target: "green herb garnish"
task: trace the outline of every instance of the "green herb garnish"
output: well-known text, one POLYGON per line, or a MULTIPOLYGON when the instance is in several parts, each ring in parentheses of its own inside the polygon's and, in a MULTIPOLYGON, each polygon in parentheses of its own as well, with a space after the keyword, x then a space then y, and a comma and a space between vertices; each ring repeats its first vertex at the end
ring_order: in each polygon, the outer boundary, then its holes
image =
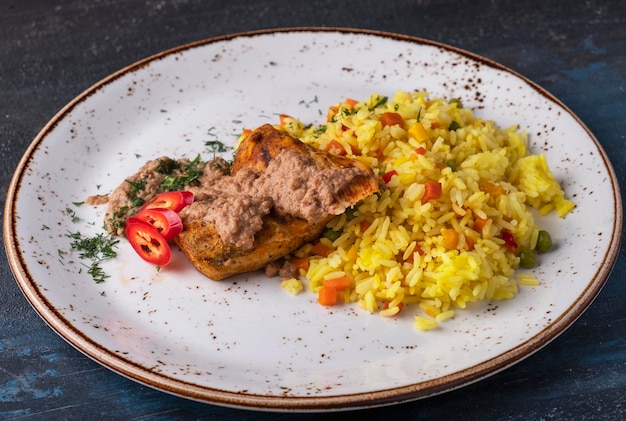
MULTIPOLYGON (((109 277, 100 266, 103 261, 116 257, 117 253, 115 249, 119 241, 118 239, 106 234, 100 233, 92 237, 84 237, 79 231, 66 234, 72 241, 70 245, 72 249, 78 252, 80 258, 90 260, 90 264, 86 265, 88 272, 92 277, 96 283, 100 283, 109 277)), ((58 253, 62 259, 64 255, 64 252, 60 251, 58 253)))
POLYGON ((367 108, 371 111, 387 103, 388 99, 389 98, 385 96, 381 97, 379 95, 378 99, 379 100, 372 105, 367 108))
POLYGON ((421 122, 421 121, 423 117, 423 107, 420 106, 419 110, 418 111, 417 120, 416 118, 417 122, 421 122))
POLYGON ((75 223, 80 222, 81 218, 77 216, 75 211, 69 207, 66 207, 65 212, 70 216, 73 223, 75 223))
POLYGON ((220 141, 216 140, 210 140, 212 141, 207 141, 205 142, 205 146, 207 146, 207 150, 212 153, 221 153, 229 151, 233 149, 233 147, 225 145, 225 144, 220 141))
POLYGON ((132 186, 129 192, 128 196, 131 202, 131 207, 139 207, 146 203, 145 201, 140 195, 145 189, 147 183, 147 179, 133 180, 124 180, 132 186))
POLYGON ((155 169, 156 172, 163 174, 170 174, 175 170, 181 167, 178 161, 170 159, 163 159, 158 161, 159 162, 156 168, 155 169))
POLYGON ((187 186, 197 182, 198 179, 202 176, 203 172, 202 168, 206 164, 200 158, 199 154, 194 160, 179 164, 178 174, 170 174, 165 176, 159 187, 161 191, 172 191, 183 190, 185 186, 187 186))

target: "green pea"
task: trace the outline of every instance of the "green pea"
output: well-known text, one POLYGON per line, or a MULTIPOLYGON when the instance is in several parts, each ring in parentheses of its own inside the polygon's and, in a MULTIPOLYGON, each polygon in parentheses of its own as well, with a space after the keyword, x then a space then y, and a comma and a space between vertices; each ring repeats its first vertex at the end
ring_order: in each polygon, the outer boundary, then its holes
POLYGON ((462 127, 461 126, 458 122, 457 122, 453 120, 450 124, 448 128, 449 131, 455 131, 462 127))
POLYGON ((457 167, 453 160, 446 160, 445 163, 450 169, 451 167, 452 172, 456 172, 457 171, 457 167))
POLYGON ((532 250, 528 249, 523 249, 519 251, 518 256, 520 259, 520 267, 525 268, 533 268, 536 264, 536 256, 534 252, 532 250))
POLYGON ((536 250, 541 253, 546 252, 550 250, 552 246, 552 240, 550 235, 547 231, 543 230, 538 231, 538 236, 536 246, 536 250))
POLYGON ((322 235, 331 241, 334 241, 341 236, 341 232, 333 230, 329 228, 328 228, 326 229, 325 229, 322 235))

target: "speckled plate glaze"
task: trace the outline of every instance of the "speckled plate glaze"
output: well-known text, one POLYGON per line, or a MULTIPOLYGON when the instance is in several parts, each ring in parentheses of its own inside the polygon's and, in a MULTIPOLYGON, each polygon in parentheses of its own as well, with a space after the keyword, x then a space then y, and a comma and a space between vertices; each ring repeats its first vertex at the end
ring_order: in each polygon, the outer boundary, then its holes
POLYGON ((377 406, 422 398, 465 385, 507 368, 547 344, 576 320, 600 291, 616 259, 622 223, 621 199, 613 170, 598 142, 580 120, 554 97, 523 77, 491 61, 445 45, 400 35, 356 30, 305 28, 238 34, 211 39, 167 51, 120 70, 87 90, 66 106, 46 125, 26 152, 10 185, 4 219, 4 241, 17 282, 37 312, 65 340, 104 366, 151 387, 196 400, 229 406, 268 410, 322 411, 377 406), (327 107, 346 97, 363 98, 375 92, 390 96, 397 90, 427 90, 434 96, 459 97, 480 116, 506 126, 517 124, 529 132, 532 151, 545 153, 557 178, 578 207, 563 220, 550 215, 539 222, 552 233, 556 250, 544 256, 535 272, 542 282, 539 287, 523 287, 515 300, 473 305, 431 332, 420 332, 412 327, 414 310, 392 319, 363 312, 356 304, 323 308, 309 292, 294 296, 281 289, 277 280, 255 273, 219 282, 211 281, 198 274, 176 249, 173 263, 159 271, 141 261, 125 241, 120 243, 118 257, 101 266, 111 278, 96 284, 70 246, 69 231, 89 236, 102 232, 103 207, 75 206, 91 195, 109 193, 146 160, 165 155, 175 157, 208 155, 206 141, 218 140, 233 145, 242 129, 277 121, 277 113, 287 113, 312 124, 323 121, 327 107))

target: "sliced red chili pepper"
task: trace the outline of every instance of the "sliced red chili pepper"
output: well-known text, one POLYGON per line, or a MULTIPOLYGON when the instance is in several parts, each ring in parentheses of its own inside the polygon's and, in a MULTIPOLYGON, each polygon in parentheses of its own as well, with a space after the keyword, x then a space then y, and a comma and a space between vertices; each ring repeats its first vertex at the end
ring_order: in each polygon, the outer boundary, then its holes
POLYGON ((129 219, 130 222, 135 219, 148 223, 158 230, 168 242, 173 240, 183 229, 183 225, 181 217, 176 212, 171 209, 147 208, 149 209, 141 209, 139 212, 129 219))
POLYGON ((187 206, 193 203, 194 199, 193 193, 182 189, 181 191, 165 192, 158 194, 153 201, 146 204, 142 209, 162 208, 171 209, 175 212, 178 212, 187 206))
POLYGON ((171 261, 171 250, 165 238, 160 234, 158 230, 149 224, 137 219, 133 220, 129 219, 126 223, 125 229, 126 235, 131 245, 141 258, 150 263, 160 266, 165 266, 171 261))
POLYGON ((395 169, 385 173, 382 175, 382 179, 384 183, 388 183, 391 179, 393 176, 398 174, 398 173, 395 169))

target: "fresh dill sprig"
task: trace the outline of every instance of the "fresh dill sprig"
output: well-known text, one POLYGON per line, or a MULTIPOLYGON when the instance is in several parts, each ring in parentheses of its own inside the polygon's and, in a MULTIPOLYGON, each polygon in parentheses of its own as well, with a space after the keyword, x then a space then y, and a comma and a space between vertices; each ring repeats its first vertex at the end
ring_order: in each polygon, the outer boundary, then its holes
POLYGON ((126 179, 125 181, 131 185, 131 188, 129 192, 128 196, 131 201, 132 207, 139 207, 145 204, 145 201, 140 195, 145 189, 147 183, 147 179, 133 180, 126 179))
POLYGON ((216 153, 220 153, 227 152, 233 149, 233 147, 225 145, 224 143, 218 140, 210 140, 204 142, 205 146, 207 146, 207 151, 214 154, 216 153))
POLYGON ((71 208, 69 206, 65 208, 65 213, 71 217, 71 221, 74 223, 80 222, 81 220, 81 218, 77 216, 76 212, 71 208))
MULTIPOLYGON (((92 237, 84 237, 79 231, 68 233, 66 236, 72 240, 70 244, 72 250, 77 251, 80 258, 90 260, 90 264, 84 265, 88 268, 88 272, 97 284, 103 282, 110 276, 101 268, 101 263, 105 260, 115 258, 117 255, 116 247, 120 240, 107 234, 99 233, 92 237)), ((65 253, 59 250, 58 253, 61 259, 64 257, 65 253)))
POLYGON ((99 233, 92 237, 85 237, 78 231, 73 233, 69 232, 66 236, 73 240, 71 243, 71 248, 79 252, 79 257, 82 258, 104 260, 116 257, 115 246, 119 243, 119 239, 103 233, 99 233))
POLYGON ((387 103, 388 99, 388 97, 384 96, 378 96, 378 100, 372 105, 367 108, 371 111, 387 103))
POLYGON ((187 186, 196 183, 203 173, 203 168, 205 164, 200 158, 199 154, 195 159, 184 163, 179 163, 179 167, 176 172, 172 171, 171 173, 164 173, 166 174, 159 187, 161 191, 173 191, 182 190, 187 186))

